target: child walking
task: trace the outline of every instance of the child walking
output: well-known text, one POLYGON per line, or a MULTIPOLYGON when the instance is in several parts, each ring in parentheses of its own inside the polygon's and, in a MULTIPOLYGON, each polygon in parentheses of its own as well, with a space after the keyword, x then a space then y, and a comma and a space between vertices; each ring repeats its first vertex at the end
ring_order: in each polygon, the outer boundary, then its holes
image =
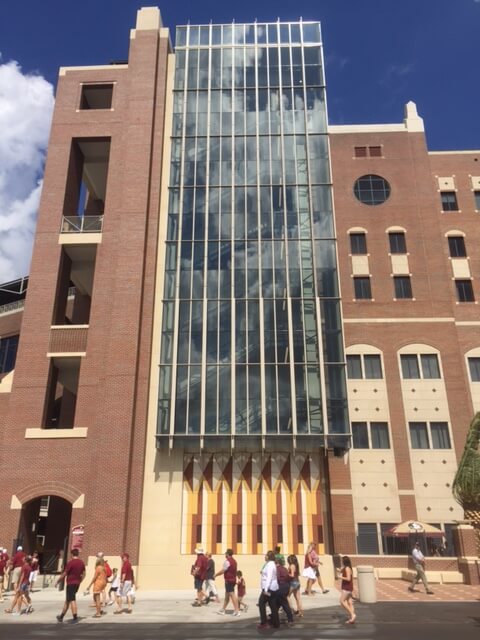
POLYGON ((246 594, 246 585, 245 580, 243 577, 242 571, 237 571, 237 593, 239 610, 248 611, 248 605, 243 602, 243 600, 246 594))

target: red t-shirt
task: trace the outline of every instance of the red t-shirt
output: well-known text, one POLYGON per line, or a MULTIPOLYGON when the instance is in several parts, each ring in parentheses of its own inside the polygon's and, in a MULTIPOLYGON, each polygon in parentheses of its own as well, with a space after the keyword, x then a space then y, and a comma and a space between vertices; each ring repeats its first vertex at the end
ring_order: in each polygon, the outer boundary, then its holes
POLYGON ((132 566, 129 560, 125 560, 122 565, 121 574, 121 578, 125 581, 133 581, 133 571, 132 566))
POLYGON ((22 570, 20 579, 20 583, 21 585, 26 584, 30 583, 29 582, 30 575, 32 571, 31 565, 27 563, 23 563, 22 570))
POLYGON ((243 577, 238 579, 237 583, 237 587, 238 597, 244 597, 246 592, 246 584, 244 579, 243 577))
POLYGON ((4 576, 4 575, 6 564, 5 560, 1 557, 0 558, 0 576, 4 576))
POLYGON ((195 564, 194 566, 198 569, 195 575, 195 577, 201 580, 205 580, 207 572, 208 564, 208 558, 203 554, 198 554, 196 560, 195 564))
POLYGON ((72 558, 67 564, 65 568, 66 578, 66 585, 78 585, 81 583, 82 577, 85 571, 85 565, 83 561, 79 558, 72 558))
POLYGON ((17 551, 13 557, 12 560, 12 567, 15 568, 21 567, 23 564, 24 559, 26 555, 23 551, 17 551))

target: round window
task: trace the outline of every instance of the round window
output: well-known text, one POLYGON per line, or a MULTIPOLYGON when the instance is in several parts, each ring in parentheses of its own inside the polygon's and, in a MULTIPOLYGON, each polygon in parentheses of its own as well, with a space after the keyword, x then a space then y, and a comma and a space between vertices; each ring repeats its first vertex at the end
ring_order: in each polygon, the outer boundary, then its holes
POLYGON ((390 195, 390 185, 385 179, 377 175, 366 175, 357 179, 354 185, 354 193, 357 199, 364 204, 375 206, 384 203, 390 195))

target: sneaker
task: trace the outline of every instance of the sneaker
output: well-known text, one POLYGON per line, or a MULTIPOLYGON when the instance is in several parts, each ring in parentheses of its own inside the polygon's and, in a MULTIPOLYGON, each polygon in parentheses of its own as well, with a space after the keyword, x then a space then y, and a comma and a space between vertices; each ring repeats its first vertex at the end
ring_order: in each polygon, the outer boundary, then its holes
POLYGON ((246 603, 244 606, 244 611, 247 612, 248 610, 248 606, 246 603))
POLYGON ((430 590, 428 590, 427 589, 426 594, 430 595, 434 595, 434 592, 430 590))
POLYGON ((62 623, 63 623, 63 617, 61 615, 57 615, 56 618, 57 622, 62 623))
POLYGON ((321 592, 324 594, 327 594, 329 591, 329 589, 325 589, 321 592))
POLYGON ((79 620, 78 616, 73 618, 72 617, 71 624, 75 624, 79 622, 79 620))
POLYGON ((219 615, 225 615, 225 610, 221 609, 216 612, 219 615))
POLYGON ((237 611, 233 613, 233 616, 236 617, 240 616, 240 611, 237 611))
POLYGON ((408 587, 408 591, 413 593, 415 591, 413 587, 409 586, 411 587, 408 587))
POLYGON ((267 623, 259 623, 261 624, 257 624, 257 629, 261 630, 270 628, 270 625, 267 623))
POLYGON ((33 606, 31 605, 32 604, 28 605, 25 611, 25 613, 29 614, 33 612, 34 610, 33 606))

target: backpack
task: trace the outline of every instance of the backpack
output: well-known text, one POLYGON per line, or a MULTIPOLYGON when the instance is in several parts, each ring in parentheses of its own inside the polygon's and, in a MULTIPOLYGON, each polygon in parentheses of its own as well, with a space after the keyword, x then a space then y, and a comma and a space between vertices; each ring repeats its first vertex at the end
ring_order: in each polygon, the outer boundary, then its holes
POLYGON ((279 585, 284 584, 289 584, 290 580, 290 577, 288 571, 285 567, 281 565, 277 565, 277 580, 279 585))
POLYGON ((106 561, 104 566, 106 574, 107 580, 112 576, 112 570, 108 563, 106 561))

